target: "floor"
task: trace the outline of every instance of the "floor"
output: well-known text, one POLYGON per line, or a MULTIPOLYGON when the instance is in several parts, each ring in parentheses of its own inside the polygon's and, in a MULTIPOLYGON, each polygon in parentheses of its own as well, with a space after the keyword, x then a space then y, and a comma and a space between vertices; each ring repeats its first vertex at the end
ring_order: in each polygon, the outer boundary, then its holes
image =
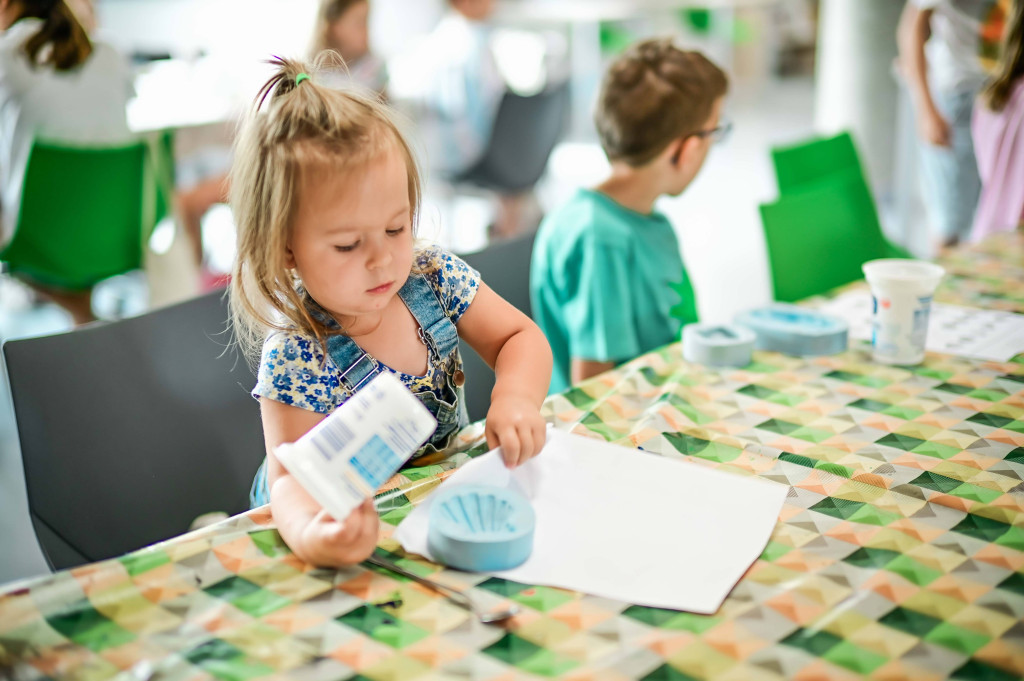
MULTIPOLYGON (((696 290, 701 317, 707 321, 727 321, 741 310, 770 301, 771 295, 764 245, 756 204, 773 199, 776 191, 767 150, 771 145, 794 141, 812 133, 813 87, 810 79, 800 78, 735 87, 726 112, 735 124, 732 136, 713 150, 696 182, 681 197, 662 200, 660 207, 677 227, 687 267, 696 290)), ((0 390, 0 547, 0 583, 46 572, 46 567, 29 522, 15 423, 7 387, 0 390)), ((548 175, 538 192, 542 207, 562 202, 577 186, 599 182, 607 163, 594 143, 578 142, 560 145, 552 159, 548 175)), ((477 250, 485 243, 486 201, 463 199, 444 208, 435 191, 433 201, 427 208, 422 232, 463 251, 477 250)), ((7 280, 0 280, 0 339, 65 331, 70 326, 67 317, 54 307, 31 305, 21 288, 7 280)), ((116 283, 103 297, 110 308, 120 304, 133 312, 146 289, 142 281, 130 278, 116 283)), ((216 217, 212 240, 223 245, 222 215, 216 217)), ((226 246, 214 244, 213 251, 221 253, 226 246)))

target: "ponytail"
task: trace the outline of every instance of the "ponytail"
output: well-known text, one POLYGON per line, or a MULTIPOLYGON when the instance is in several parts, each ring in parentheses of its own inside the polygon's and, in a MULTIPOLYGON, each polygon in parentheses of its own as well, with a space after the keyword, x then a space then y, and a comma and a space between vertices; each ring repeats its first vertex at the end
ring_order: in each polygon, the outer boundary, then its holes
POLYGON ((994 78, 986 87, 983 93, 983 101, 992 110, 998 112, 1003 110, 1011 97, 1015 83, 1024 76, 1024 0, 1012 0, 1011 11, 1006 26, 1006 31, 1002 46, 998 72, 994 78))
POLYGON ((22 0, 23 10, 21 18, 33 17, 43 19, 43 25, 39 31, 27 40, 23 48, 31 63, 51 66, 59 71, 67 71, 78 67, 88 59, 92 52, 92 44, 84 28, 64 0, 22 0))

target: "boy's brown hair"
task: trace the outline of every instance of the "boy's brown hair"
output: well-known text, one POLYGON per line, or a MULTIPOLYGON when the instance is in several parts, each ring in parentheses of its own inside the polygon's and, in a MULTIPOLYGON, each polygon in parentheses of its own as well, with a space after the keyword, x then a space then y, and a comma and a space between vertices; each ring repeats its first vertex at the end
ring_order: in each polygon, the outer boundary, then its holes
POLYGON ((643 41, 630 47, 611 64, 603 80, 595 115, 595 122, 603 149, 610 161, 621 161, 635 167, 642 166, 652 160, 674 140, 698 132, 710 116, 715 102, 727 93, 728 79, 724 72, 699 52, 682 50, 674 45, 670 37, 643 41))

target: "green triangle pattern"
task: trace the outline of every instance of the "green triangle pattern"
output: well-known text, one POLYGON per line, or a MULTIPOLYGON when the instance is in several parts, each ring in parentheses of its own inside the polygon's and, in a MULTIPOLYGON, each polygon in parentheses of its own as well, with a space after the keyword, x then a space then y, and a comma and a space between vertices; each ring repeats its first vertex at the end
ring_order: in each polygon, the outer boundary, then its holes
POLYGON ((816 444, 835 436, 834 433, 823 430, 804 426, 797 429, 791 432, 789 436, 799 439, 812 442, 816 444))
POLYGON ((95 652, 100 652, 109 648, 116 647, 134 640, 136 636, 96 610, 88 601, 83 599, 73 604, 60 613, 46 618, 48 624, 66 638, 95 652))
POLYGON ((779 455, 779 460, 785 461, 794 464, 810 468, 814 468, 817 462, 809 457, 785 452, 779 455))
POLYGON ((943 383, 935 387, 935 389, 962 395, 967 394, 974 390, 974 387, 948 383, 943 383))
POLYGON ((710 445, 710 441, 683 433, 671 432, 663 432, 662 434, 669 443, 680 453, 687 456, 699 455, 702 452, 710 445))
POLYGON ((1008 461, 1021 464, 1024 464, 1024 447, 1018 447, 1008 452, 1004 457, 1004 461, 1008 461))
POLYGON ((801 649, 817 657, 825 656, 828 652, 841 643, 842 639, 832 633, 823 630, 811 633, 806 629, 801 628, 781 640, 782 644, 801 649))
POLYGON ((876 400, 864 398, 862 398, 848 404, 848 407, 856 408, 868 411, 876 412, 883 412, 893 406, 892 404, 876 400))
POLYGON ((233 605, 244 612, 256 618, 262 617, 287 605, 292 601, 285 597, 265 589, 259 589, 254 592, 231 601, 233 605))
POLYGON ((337 621, 365 634, 377 641, 396 649, 401 649, 429 636, 428 632, 412 624, 398 619, 384 610, 375 606, 363 605, 337 618, 337 621))
POLYGON ((979 412, 966 419, 967 421, 997 428, 1001 428, 1012 421, 1012 419, 994 414, 983 412, 979 412))
POLYGON ((881 624, 919 638, 923 638, 942 622, 938 619, 917 611, 898 606, 878 620, 881 624))
POLYGON ((853 469, 839 464, 826 461, 818 461, 814 463, 814 468, 842 477, 849 478, 853 475, 853 469))
POLYGON ((683 398, 673 393, 668 393, 661 399, 670 405, 688 418, 694 423, 698 425, 703 425, 711 422, 715 419, 704 414, 683 398))
POLYGON ((886 511, 871 505, 866 504, 849 517, 849 521, 865 524, 869 524, 879 526, 886 526, 898 520, 903 516, 890 512, 886 511))
POLYGON ((756 384, 751 384, 739 389, 737 392, 744 395, 758 399, 765 400, 769 399, 776 394, 775 390, 756 384))
POLYGON ((993 542, 1007 532, 1010 526, 1004 523, 988 518, 969 513, 956 525, 952 529, 952 530, 968 536, 988 542, 993 542))
POLYGON ((770 419, 757 425, 756 428, 772 432, 783 435, 787 435, 801 428, 800 425, 776 419, 770 419))
POLYGON ((275 669, 257 661, 251 661, 236 647, 220 639, 212 639, 191 650, 184 656, 186 660, 222 681, 246 681, 253 678, 272 674, 275 669))
POLYGON ((939 571, 926 566, 906 555, 900 555, 887 565, 886 569, 902 576, 913 584, 920 586, 925 586, 944 574, 939 571))
POLYGON ((276 529, 249 531, 249 536, 254 545, 266 556, 271 557, 276 557, 290 553, 291 551, 286 544, 276 529))
POLYGON ((510 598, 531 587, 527 585, 497 577, 492 577, 479 584, 476 588, 484 589, 505 598, 510 598))
POLYGON ((143 550, 128 554, 120 558, 119 560, 125 568, 129 575, 133 577, 170 562, 170 559, 164 550, 143 549, 143 550))
POLYGON ((641 681, 700 681, 682 672, 668 664, 664 664, 643 677, 641 681))
POLYGON ((908 483, 912 486, 917 486, 936 491, 944 494, 948 494, 963 484, 962 481, 958 480, 933 472, 927 471, 908 483))
POLYGON ((858 549, 844 559, 844 561, 859 567, 868 568, 884 568, 901 554, 888 549, 864 547, 858 549))
POLYGON ((925 443, 925 441, 915 437, 893 433, 889 433, 876 441, 876 444, 892 447, 906 451, 911 451, 925 443))
POLYGON ((950 493, 959 497, 986 504, 990 503, 1004 494, 1002 492, 985 488, 969 483, 962 483, 950 493))
POLYGON ((815 511, 841 519, 849 519, 865 505, 863 502, 853 501, 846 499, 834 497, 827 497, 810 506, 809 510, 815 511))
POLYGON ((511 632, 506 634, 501 639, 481 651, 509 665, 516 666, 542 651, 541 647, 511 632))
POLYGON ((990 638, 982 634, 962 628, 947 622, 942 622, 924 637, 926 641, 937 644, 964 655, 970 656, 989 642, 990 638))
POLYGON ((914 453, 944 459, 948 459, 959 454, 962 450, 958 448, 929 441, 925 441, 910 450, 914 453))
POLYGON ((773 540, 770 540, 759 558, 768 562, 773 562, 793 550, 793 547, 788 546, 779 542, 773 540))
POLYGON ((1019 681, 1020 677, 1016 675, 988 665, 982 662, 970 658, 965 664, 954 671, 951 677, 951 681, 1019 681))
POLYGON ((900 405, 894 405, 882 411, 882 413, 893 417, 902 419, 907 421, 911 421, 919 417, 925 413, 923 411, 900 405))
POLYGON ((573 387, 561 394, 566 399, 575 407, 579 409, 588 409, 594 405, 597 400, 580 388, 573 387))
POLYGON ((986 389, 976 389, 969 392, 967 396, 975 399, 979 399, 992 402, 997 402, 1001 401, 1009 396, 1006 392, 1000 390, 986 389))
POLYGON ((536 586, 525 589, 511 598, 521 604, 541 612, 547 612, 573 599, 572 595, 564 591, 545 586, 536 586))
POLYGON ((881 655, 859 647, 847 641, 843 641, 827 651, 823 658, 835 664, 860 674, 870 674, 879 667, 886 663, 888 659, 881 655))
POLYGON ((1014 572, 1003 581, 997 585, 997 588, 1007 590, 1020 596, 1024 596, 1024 575, 1018 572, 1014 572))
POLYGON ((913 371, 917 375, 935 379, 941 381, 946 381, 955 374, 949 371, 944 371, 927 367, 919 367, 913 371))
POLYGON ((1019 551, 1024 552, 1024 527, 1010 527, 1004 535, 995 540, 996 544, 1019 551))
POLYGON ((616 439, 621 436, 617 430, 608 426, 594 413, 590 412, 583 417, 580 422, 584 425, 591 431, 602 436, 607 442, 616 439))

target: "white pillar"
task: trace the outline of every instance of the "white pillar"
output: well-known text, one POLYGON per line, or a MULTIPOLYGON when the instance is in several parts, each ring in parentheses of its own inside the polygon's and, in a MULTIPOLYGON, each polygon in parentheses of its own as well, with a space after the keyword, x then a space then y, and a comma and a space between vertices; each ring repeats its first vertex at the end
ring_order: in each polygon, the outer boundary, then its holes
POLYGON ((851 130, 859 147, 870 181, 879 197, 888 194, 892 187, 895 161, 898 87, 893 75, 893 62, 897 55, 896 31, 904 0, 822 0, 820 6, 818 51, 816 69, 815 127, 820 134, 833 134, 843 130, 851 130))

